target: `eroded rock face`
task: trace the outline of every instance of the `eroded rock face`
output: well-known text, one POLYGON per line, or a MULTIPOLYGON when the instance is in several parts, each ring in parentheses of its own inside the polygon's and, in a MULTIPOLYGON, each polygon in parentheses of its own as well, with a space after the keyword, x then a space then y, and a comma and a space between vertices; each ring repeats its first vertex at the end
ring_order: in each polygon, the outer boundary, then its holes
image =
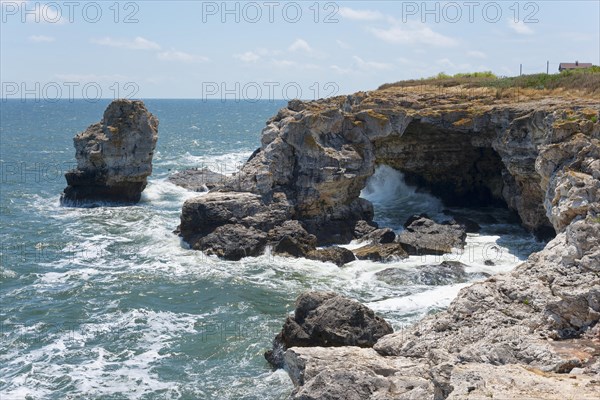
POLYGON ((297 297, 294 317, 288 317, 281 331, 274 340, 273 349, 265 354, 268 361, 276 367, 282 367, 284 349, 296 346, 348 346, 371 347, 383 336, 392 332, 392 328, 385 320, 378 316, 370 309, 355 301, 330 292, 307 292, 297 297))
POLYGON ((74 205, 90 202, 105 202, 134 203, 138 202, 147 183, 147 177, 152 173, 152 160, 157 140, 158 119, 148 112, 143 102, 123 99, 114 101, 107 107, 101 122, 94 124, 75 136, 74 143, 76 150, 77 168, 64 174, 68 184, 61 197, 61 204, 74 205))

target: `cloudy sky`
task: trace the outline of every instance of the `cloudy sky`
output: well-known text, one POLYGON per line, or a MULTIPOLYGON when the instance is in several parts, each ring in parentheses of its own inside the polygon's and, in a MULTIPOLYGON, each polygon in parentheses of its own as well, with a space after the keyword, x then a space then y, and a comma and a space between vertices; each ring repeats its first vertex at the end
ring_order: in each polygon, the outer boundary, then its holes
POLYGON ((408 1, 204 2, 199 1, 47 2, 0 0, 2 9, 0 66, 3 98, 22 96, 27 90, 52 97, 61 89, 63 98, 92 96, 101 88, 102 97, 126 97, 130 94, 140 98, 280 98, 293 97, 312 98, 372 89, 383 83, 434 75, 442 71, 449 73, 490 70, 499 75, 517 75, 521 63, 525 73, 545 72, 548 60, 552 72, 558 68, 558 63, 579 61, 600 64, 600 1, 542 1, 532 2, 498 1, 412 2, 408 1))

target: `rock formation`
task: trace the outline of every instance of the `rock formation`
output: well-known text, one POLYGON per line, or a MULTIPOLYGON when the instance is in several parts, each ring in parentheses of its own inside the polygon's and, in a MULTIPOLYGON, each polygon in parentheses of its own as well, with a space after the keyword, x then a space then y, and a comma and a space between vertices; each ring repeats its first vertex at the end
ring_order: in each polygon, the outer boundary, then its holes
MULTIPOLYGON (((236 176, 226 181, 220 190, 250 193, 260 198, 268 211, 284 196, 290 214, 286 218, 297 220, 319 245, 344 242, 367 235, 375 230, 372 205, 358 196, 377 164, 387 164, 403 172, 408 181, 442 198, 446 205, 504 205, 518 213, 523 226, 540 236, 553 240, 510 273, 494 276, 463 289, 447 310, 427 317, 412 327, 380 338, 371 350, 353 346, 334 347, 289 347, 282 356, 283 362, 296 386, 295 399, 348 398, 373 399, 424 398, 434 399, 497 398, 594 399, 600 397, 600 245, 600 107, 597 101, 580 98, 556 98, 522 99, 518 102, 499 99, 484 91, 467 96, 393 88, 306 103, 295 100, 268 122, 262 137, 262 145, 236 176)), ((448 265, 448 280, 463 280, 460 266, 448 265)), ((412 243, 401 236, 393 241, 405 249, 412 243)), ((468 221, 454 221, 463 227, 445 226, 463 233, 468 221)), ((187 227, 194 235, 201 231, 199 222, 187 227)), ((427 230, 439 230, 428 222, 420 224, 427 230)), ((182 223, 189 217, 184 208, 182 223)), ((448 240, 451 246, 461 244, 448 240)))
POLYGON ((294 316, 288 317, 281 331, 274 340, 273 349, 264 354, 267 360, 276 367, 281 367, 283 362, 282 357, 284 351, 289 348, 297 346, 305 347, 310 346, 348 346, 371 347, 383 336, 393 332, 392 327, 384 320, 367 307, 355 301, 331 292, 308 292, 299 296, 296 301, 294 316))
POLYGON ((92 125, 83 132, 76 135, 74 141, 76 152, 77 168, 64 174, 68 184, 61 197, 61 204, 74 205, 91 202, 103 202, 134 203, 138 202, 147 183, 147 177, 152 173, 152 160, 157 139, 158 119, 148 112, 143 102, 121 99, 112 102, 105 111, 102 121, 92 125))

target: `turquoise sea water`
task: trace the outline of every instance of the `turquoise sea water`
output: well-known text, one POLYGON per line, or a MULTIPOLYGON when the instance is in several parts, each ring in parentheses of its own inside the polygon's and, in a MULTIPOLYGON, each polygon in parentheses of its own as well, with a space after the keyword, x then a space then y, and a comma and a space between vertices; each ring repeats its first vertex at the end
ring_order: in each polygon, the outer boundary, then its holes
MULTIPOLYGON (((292 308, 295 297, 305 290, 334 290, 368 304, 389 320, 398 329, 423 315, 444 308, 464 283, 444 286, 408 285, 394 287, 376 279, 375 272, 391 267, 408 271, 416 265, 443 261, 443 257, 415 258, 385 265, 358 260, 341 269, 331 264, 266 255, 229 263, 186 249, 174 233, 184 199, 195 195, 165 181, 169 173, 190 167, 207 167, 226 174, 235 171, 260 143, 260 132, 266 120, 285 103, 261 101, 256 103, 189 100, 146 100, 147 108, 160 119, 159 136, 153 172, 140 204, 130 207, 62 208, 58 198, 65 185, 64 172, 74 164, 73 135, 100 119, 108 101, 93 103, 83 101, 50 103, 9 101, 0 103, 0 160, 1 164, 0 231, 0 399, 282 399, 293 390, 285 371, 271 371, 262 355, 292 308)), ((504 223, 501 210, 479 210, 475 217, 495 214, 498 221, 485 224, 481 234, 469 236, 467 250, 446 257, 467 263, 469 272, 488 273, 508 271, 541 246, 519 227, 504 223), (484 259, 494 259, 496 266, 484 266, 484 259)), ((434 199, 404 185, 401 174, 381 166, 362 194, 376 204, 377 220, 399 229, 406 217, 416 212, 440 213, 442 206, 434 199)))

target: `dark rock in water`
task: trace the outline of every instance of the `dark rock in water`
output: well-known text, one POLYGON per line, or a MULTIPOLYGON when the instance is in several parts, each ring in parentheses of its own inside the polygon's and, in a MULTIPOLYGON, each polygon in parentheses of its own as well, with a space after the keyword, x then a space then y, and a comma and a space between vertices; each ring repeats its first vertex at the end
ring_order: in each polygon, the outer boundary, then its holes
POLYGON ((459 225, 463 227, 467 233, 477 233, 481 230, 481 226, 476 222, 468 218, 460 216, 455 216, 450 221, 443 223, 449 225, 459 225))
POLYGON ((374 275, 379 279, 391 285, 397 286, 412 285, 416 284, 436 286, 467 282, 472 275, 465 272, 466 265, 462 263, 454 261, 445 261, 439 264, 433 264, 421 265, 411 269, 389 268, 378 272, 374 275))
POLYGON ((307 258, 324 262, 331 262, 335 264, 340 267, 347 263, 354 261, 356 259, 353 252, 345 248, 340 247, 336 246, 331 246, 329 247, 312 251, 307 254, 307 258))
POLYGON ((410 255, 439 255, 452 252, 452 248, 464 248, 466 236, 464 228, 458 225, 448 225, 438 224, 428 218, 422 217, 412 221, 401 234, 397 237, 396 241, 401 244, 410 255))
POLYGON ((488 259, 489 260, 485 260, 484 263, 487 266, 493 266, 496 264, 493 261, 488 259))
POLYGON ((307 257, 309 252, 316 250, 316 244, 317 240, 315 236, 308 233, 297 220, 292 220, 290 221, 286 221, 280 226, 274 228, 268 232, 268 237, 269 241, 273 246, 273 252, 277 254, 285 254, 296 257, 307 257))
POLYGON ((404 228, 406 228, 412 224, 413 222, 422 218, 430 219, 430 217, 425 213, 420 213, 422 214, 417 214, 413 215, 406 220, 404 224, 403 223, 404 228))
POLYGON ((364 260, 369 260, 379 262, 395 261, 395 260, 407 258, 408 254, 399 243, 386 243, 384 244, 371 244, 354 250, 354 253, 357 259, 364 260))
POLYGON ((382 244, 391 243, 395 241, 396 235, 392 229, 388 228, 383 228, 381 229, 377 229, 367 234, 358 240, 361 242, 368 242, 374 244, 382 244))
POLYGON ((393 332, 392 327, 382 318, 378 316, 369 308, 355 301, 331 292, 306 292, 299 296, 296 301, 294 317, 287 317, 282 330, 273 341, 273 349, 265 353, 265 357, 274 367, 281 367, 283 362, 283 354, 287 348, 298 346, 304 347, 311 346, 321 346, 325 347, 338 346, 350 346, 371 347, 383 336, 393 332))
POLYGON ((112 102, 105 111, 101 122, 91 125, 83 132, 76 135, 74 141, 76 151, 77 167, 64 175, 68 184, 61 197, 61 203, 65 205, 83 205, 87 203, 101 202, 138 203, 147 182, 147 178, 152 172, 152 160, 158 136, 158 119, 149 112, 142 101, 120 99, 112 102))
POLYGON ((416 278, 417 283, 427 285, 448 285, 467 282, 469 278, 469 274, 465 272, 465 268, 468 265, 455 261, 445 261, 437 265, 433 264, 417 266, 415 269, 417 280, 416 278))
POLYGON ((265 203, 259 195, 243 192, 211 192, 205 195, 186 200, 183 206, 181 217, 180 234, 186 242, 193 246, 197 240, 209 234, 219 227, 229 224, 239 224, 266 232, 283 223, 291 217, 291 206, 282 198, 269 204, 265 203))
POLYGON ((264 232, 238 224, 229 224, 216 228, 213 232, 202 238, 194 244, 194 249, 203 251, 208 255, 214 255, 228 260, 237 261, 244 257, 257 256, 261 255, 265 248, 267 243, 267 236, 264 232))
POLYGON ((213 189, 222 184, 226 176, 212 171, 207 168, 200 169, 190 169, 178 172, 168 177, 168 181, 176 185, 192 191, 201 192, 205 192, 213 189))
POLYGON ((363 220, 359 220, 356 224, 354 228, 354 236, 357 240, 372 232, 378 229, 378 225, 374 222, 368 222, 363 220))

